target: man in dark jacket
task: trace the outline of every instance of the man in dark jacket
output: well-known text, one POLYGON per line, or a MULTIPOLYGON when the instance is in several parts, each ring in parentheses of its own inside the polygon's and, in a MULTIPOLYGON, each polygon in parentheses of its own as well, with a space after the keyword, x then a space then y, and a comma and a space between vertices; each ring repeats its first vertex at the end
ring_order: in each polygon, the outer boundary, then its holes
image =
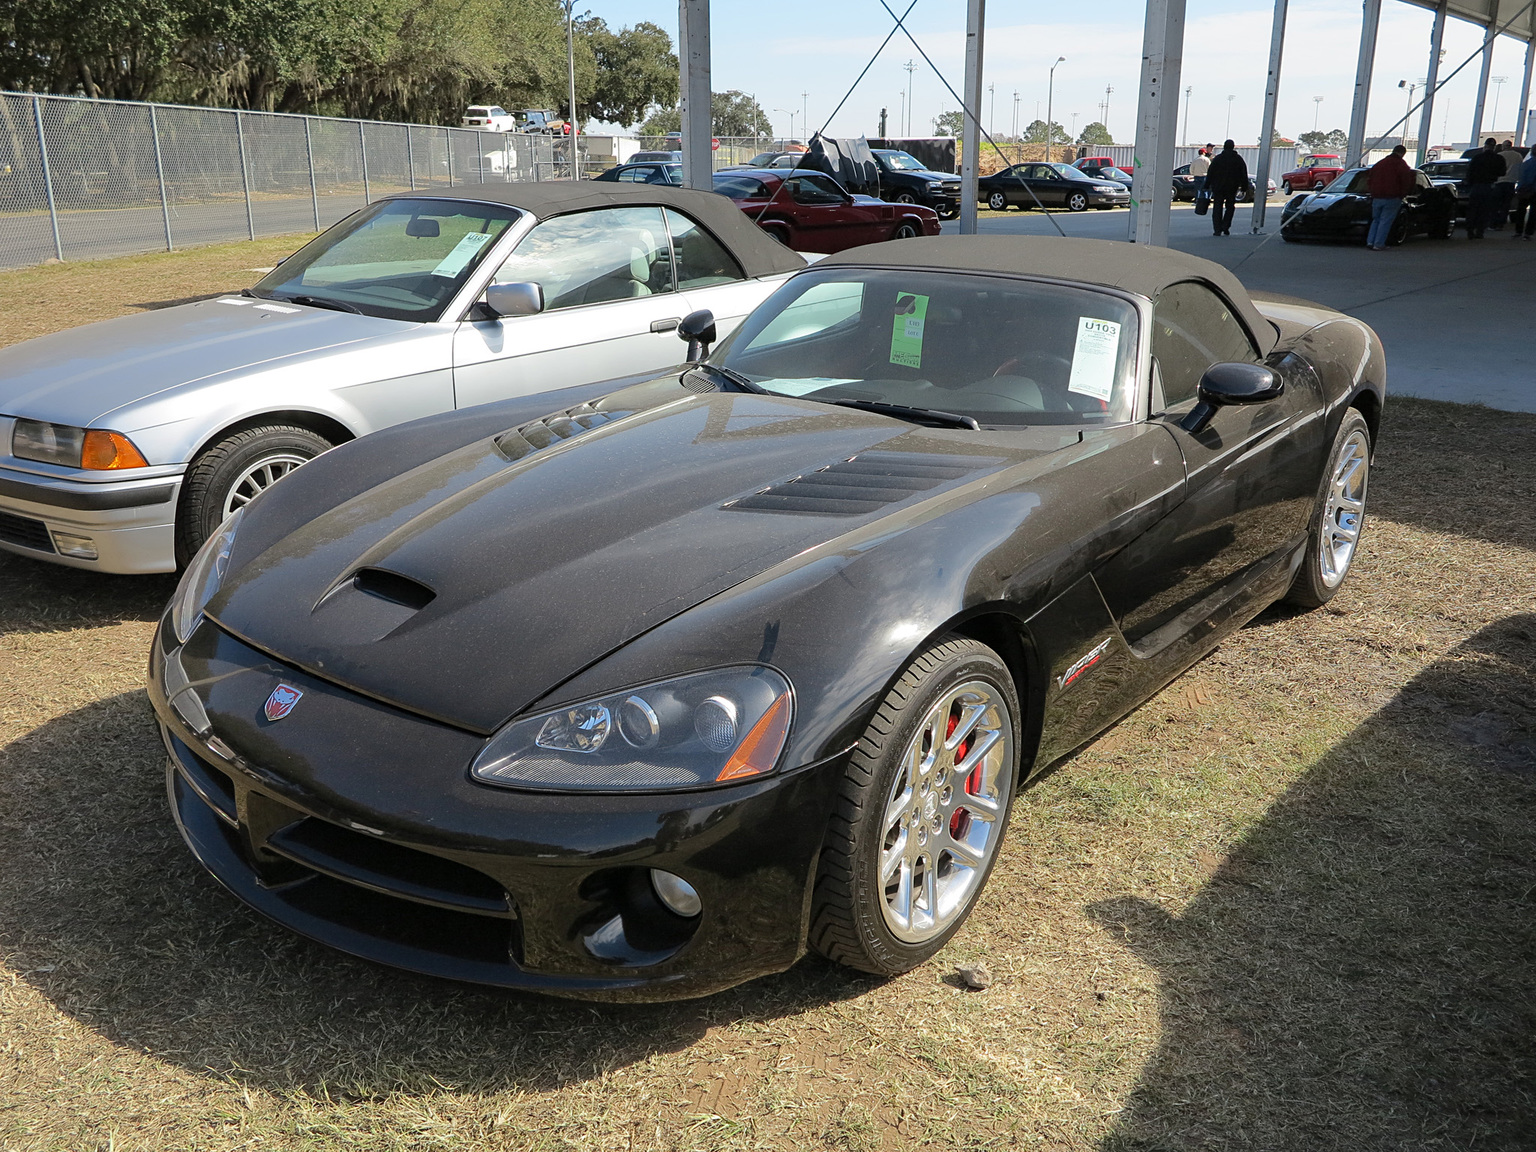
POLYGON ((1206 180, 1206 187, 1212 199, 1211 213, 1214 236, 1230 235, 1230 227, 1238 194, 1251 186, 1245 161, 1236 150, 1234 140, 1227 139, 1222 149, 1211 161, 1206 180))
POLYGON ((1482 150, 1470 158, 1463 184, 1468 193, 1468 202, 1466 224, 1469 239, 1482 239, 1486 228, 1491 224, 1497 203, 1496 182, 1504 175, 1506 163, 1499 153, 1497 141, 1490 137, 1482 150))
POLYGON ((1372 166, 1368 174, 1368 185, 1371 198, 1371 223, 1367 238, 1367 249, 1385 251, 1392 226, 1401 208, 1404 197, 1413 191, 1416 182, 1413 170, 1404 159, 1406 149, 1402 144, 1393 149, 1392 153, 1372 166))

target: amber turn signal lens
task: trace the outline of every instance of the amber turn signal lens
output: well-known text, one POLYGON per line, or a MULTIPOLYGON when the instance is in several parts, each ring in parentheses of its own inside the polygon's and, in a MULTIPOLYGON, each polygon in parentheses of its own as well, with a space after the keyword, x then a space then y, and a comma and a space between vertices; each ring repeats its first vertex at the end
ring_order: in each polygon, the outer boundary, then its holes
POLYGON ((790 716, 790 699, 786 694, 779 696, 739 745, 717 777, 717 783, 746 778, 765 773, 772 769, 782 748, 787 732, 790 716))
POLYGON ((95 470, 111 470, 148 467, 148 463, 139 451, 126 436, 116 432, 97 430, 86 430, 84 438, 81 468, 95 470))

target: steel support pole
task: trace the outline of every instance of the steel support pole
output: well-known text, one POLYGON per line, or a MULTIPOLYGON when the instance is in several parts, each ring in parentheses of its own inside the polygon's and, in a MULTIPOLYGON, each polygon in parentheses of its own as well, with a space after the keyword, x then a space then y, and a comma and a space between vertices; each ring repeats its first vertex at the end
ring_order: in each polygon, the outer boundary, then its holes
POLYGON ((1429 59, 1426 72, 1425 93, 1421 110, 1415 166, 1419 167, 1425 162, 1431 136, 1435 94, 1438 83, 1438 72, 1448 8, 1447 0, 1439 0, 1435 12, 1430 41, 1429 59))
POLYGON ((1482 144, 1482 127, 1493 59, 1493 55, 1496 38, 1496 30, 1491 24, 1487 30, 1482 52, 1482 65, 1470 136, 1469 147, 1476 148, 1482 144))
POLYGON ((475 144, 477 156, 479 175, 479 183, 483 185, 485 182, 485 162, 484 142, 480 130, 475 130, 475 144))
POLYGON ((682 173, 684 186, 712 191, 711 139, 712 135, 710 17, 709 0, 679 0, 679 40, 682 173))
POLYGON ((1172 172, 1177 123, 1185 18, 1185 0, 1147 0, 1136 130, 1129 240, 1156 246, 1167 246, 1172 192, 1172 172))
POLYGON ((365 127, 363 121, 358 121, 361 172, 365 199, 365 204, 371 203, 371 195, 368 170, 366 148, 365 127))
POLYGON ((158 127, 158 120, 154 105, 149 106, 153 151, 161 200, 166 246, 168 251, 173 250, 172 232, 168 204, 168 199, 158 127))
POLYGON ((1288 0, 1275 0, 1269 60, 1258 153, 1254 183, 1254 194, 1251 221, 1251 233, 1263 234, 1267 208, 1267 200, 1279 90, 1288 0))
POLYGON ((320 215, 318 209, 317 183, 312 145, 311 128, 311 122, 309 116, 304 116, 304 123, 306 146, 306 152, 312 197, 312 208, 315 231, 320 231, 320 215))
POLYGON ((407 125, 406 130, 407 159, 410 187, 412 191, 416 191, 416 180, 414 166, 414 156, 411 126, 407 125))
POLYGON ((249 240, 255 241, 256 236, 254 226, 254 218, 246 149, 243 131, 242 113, 236 109, 234 113, 236 119, 237 141, 247 219, 249 240))
POLYGON ((40 98, 34 95, 32 99, 41 166, 44 180, 46 200, 48 205, 56 256, 61 262, 63 259, 62 248, 58 217, 51 175, 46 139, 40 105, 40 98))
POLYGON ((451 128, 445 128, 445 150, 447 177, 449 187, 453 187, 453 158, 452 154, 454 145, 451 128))
POLYGON ((1361 164, 1366 140, 1366 124, 1380 16, 1381 0, 1363 0, 1362 25, 1345 166, 1351 167, 1361 164))
POLYGON ((964 74, 962 91, 963 105, 963 127, 959 230, 961 234, 972 235, 977 233, 978 188, 981 139, 979 116, 982 88, 985 16, 985 0, 967 0, 967 15, 964 74))
POLYGON ((1515 144, 1523 145, 1528 134, 1527 113, 1533 78, 1533 68, 1536 68, 1536 38, 1533 38, 1527 45, 1517 117, 1515 144))

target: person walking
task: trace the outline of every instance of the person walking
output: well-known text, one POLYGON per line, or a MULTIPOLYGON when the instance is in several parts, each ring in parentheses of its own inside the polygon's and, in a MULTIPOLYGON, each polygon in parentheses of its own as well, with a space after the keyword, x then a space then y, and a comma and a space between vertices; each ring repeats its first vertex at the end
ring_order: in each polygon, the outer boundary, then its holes
POLYGON ((1517 207, 1513 216, 1514 226, 1514 238, 1530 241, 1536 230, 1536 148, 1532 148, 1520 167, 1516 190, 1517 207))
POLYGON ((1222 150, 1211 160, 1207 175, 1206 185, 1212 199, 1211 216, 1214 236, 1228 236, 1238 194, 1251 187, 1245 161, 1237 151, 1233 140, 1229 139, 1224 142, 1222 150))
POLYGON ((1524 152, 1515 148, 1512 140, 1505 140, 1499 154, 1506 166, 1504 173, 1495 184, 1495 204, 1489 230, 1502 231, 1507 221, 1509 213, 1512 207, 1520 168, 1525 158, 1524 152))
POLYGON ((1368 250, 1385 251, 1394 222, 1403 204, 1403 198, 1415 188, 1415 174, 1404 158, 1407 149, 1401 144, 1393 148, 1392 153, 1372 166, 1368 174, 1368 186, 1371 199, 1371 222, 1367 238, 1368 250))
POLYGON ((1210 155, 1206 149, 1200 149, 1195 159, 1190 162, 1189 171, 1192 180, 1195 202, 1198 206, 1206 197, 1206 187, 1207 177, 1211 162, 1210 155))
POLYGON ((1468 202, 1466 223, 1468 239, 1482 239, 1490 223, 1497 195, 1495 184, 1504 174, 1505 162, 1499 153, 1496 139, 1488 138, 1483 149, 1470 158, 1463 184, 1468 193, 1468 202))

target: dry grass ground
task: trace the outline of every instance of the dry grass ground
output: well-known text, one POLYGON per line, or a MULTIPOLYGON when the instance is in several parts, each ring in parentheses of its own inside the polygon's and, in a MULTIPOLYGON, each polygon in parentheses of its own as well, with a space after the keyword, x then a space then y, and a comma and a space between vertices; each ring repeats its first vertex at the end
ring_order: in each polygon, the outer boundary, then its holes
MULTIPOLYGON (((219 890, 188 857, 166 814, 159 747, 140 685, 147 641, 170 581, 103 578, 0 557, 0 1150, 454 1149, 1045 1149, 1389 1152, 1536 1148, 1536 704, 1536 417, 1401 400, 1388 407, 1364 552, 1346 590, 1327 611, 1270 612, 1018 801, 1005 857, 975 918, 937 961, 885 984, 808 959, 790 972, 697 1003, 641 1008, 589 1007, 435 983, 352 961, 259 921, 219 890), (988 992, 963 992, 950 981, 955 962, 983 958, 999 979, 988 992)), ((244 256, 220 271, 167 273, 157 299, 243 283, 232 269, 271 262, 244 256)), ((59 269, 40 269, 34 286, 45 295, 59 269)))

